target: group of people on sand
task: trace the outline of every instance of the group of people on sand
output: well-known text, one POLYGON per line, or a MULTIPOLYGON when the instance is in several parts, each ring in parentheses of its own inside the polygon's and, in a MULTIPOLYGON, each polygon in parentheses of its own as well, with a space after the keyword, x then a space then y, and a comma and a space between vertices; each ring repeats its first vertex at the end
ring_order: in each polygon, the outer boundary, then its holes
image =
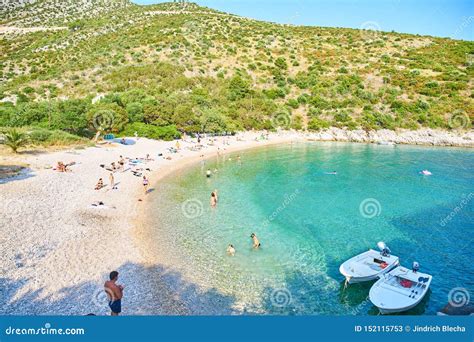
MULTIPOLYGON (((114 173, 118 171, 125 172, 125 167, 126 159, 120 154, 118 162, 111 162, 110 167, 106 167, 105 164, 101 164, 100 167, 104 168, 108 171, 110 171, 109 176, 109 182, 110 188, 114 190, 117 189, 115 180, 114 173)), ((142 178, 142 183, 144 187, 145 191, 145 196, 149 191, 149 180, 144 174, 142 178)), ((96 183, 95 190, 100 190, 105 187, 103 178, 99 178, 98 182, 96 183)), ((150 154, 146 154, 146 158, 142 158, 142 160, 149 161, 154 160, 150 156, 150 154)), ((142 173, 137 171, 132 170, 132 173, 137 176, 142 176, 142 173)), ((146 171, 151 171, 148 167, 146 171)))

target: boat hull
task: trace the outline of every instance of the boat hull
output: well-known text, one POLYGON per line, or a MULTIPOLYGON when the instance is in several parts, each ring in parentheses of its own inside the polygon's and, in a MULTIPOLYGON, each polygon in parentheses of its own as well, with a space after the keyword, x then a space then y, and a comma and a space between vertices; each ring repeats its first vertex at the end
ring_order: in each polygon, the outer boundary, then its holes
POLYGON ((369 292, 369 299, 379 310, 380 314, 393 314, 407 311, 419 305, 428 292, 432 280, 432 276, 428 274, 413 271, 402 266, 399 266, 391 271, 386 275, 378 280, 371 288, 369 292), (401 282, 408 282, 409 287, 401 282))
MULTIPOLYGON (((346 262, 340 265, 339 270, 341 274, 345 277, 347 283, 350 284, 372 281, 379 279, 383 275, 389 272, 396 267, 399 266, 399 262, 398 258, 384 269, 379 270, 381 271, 371 273, 371 274, 363 276, 361 275, 355 275, 354 272, 347 271, 346 267, 350 269, 350 261, 354 259, 354 257, 346 262)), ((378 253, 374 251, 371 251, 377 254, 378 256, 378 253)), ((359 256, 364 254, 364 253, 359 256)))

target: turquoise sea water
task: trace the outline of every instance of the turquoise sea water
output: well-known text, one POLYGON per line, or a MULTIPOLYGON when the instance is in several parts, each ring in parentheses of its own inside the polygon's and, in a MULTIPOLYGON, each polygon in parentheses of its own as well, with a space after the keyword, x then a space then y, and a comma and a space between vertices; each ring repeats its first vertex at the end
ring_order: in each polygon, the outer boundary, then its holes
MULTIPOLYGON (((372 315, 379 312, 367 299, 371 283, 357 284, 344 288, 344 279, 337 270, 343 261, 370 248, 376 248, 377 241, 385 241, 395 255, 399 256, 403 265, 410 267, 413 261, 419 261, 422 271, 433 275, 432 289, 423 302, 407 314, 434 314, 448 302, 448 293, 454 288, 464 288, 472 294, 474 287, 474 271, 471 265, 474 258, 474 174, 474 152, 460 149, 333 143, 300 143, 261 148, 214 158, 177 173, 160 183, 153 196, 152 229, 157 238, 166 236, 166 243, 156 244, 160 252, 168 255, 180 272, 198 286, 231 299, 227 304, 234 311, 247 313, 286 314, 372 315), (219 201, 217 209, 211 209, 209 204, 210 192, 218 188, 219 201), (263 245, 260 250, 252 250, 250 235, 254 231, 263 245), (226 247, 231 242, 238 251, 234 257, 226 256, 226 247), (207 168, 219 170, 209 180, 204 176, 207 168), (433 176, 421 176, 419 170, 429 169, 433 176), (325 174, 337 170, 337 175, 325 174)), ((212 311, 228 313, 228 307, 212 311)))

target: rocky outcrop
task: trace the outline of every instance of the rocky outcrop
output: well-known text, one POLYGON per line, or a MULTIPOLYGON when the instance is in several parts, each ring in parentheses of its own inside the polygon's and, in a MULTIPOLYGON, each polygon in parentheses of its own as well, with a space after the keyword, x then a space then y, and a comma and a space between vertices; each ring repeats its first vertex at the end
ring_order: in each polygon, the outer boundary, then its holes
POLYGON ((433 146, 447 146, 474 147, 474 131, 450 131, 430 129, 422 129, 414 131, 408 130, 400 130, 396 131, 388 130, 380 130, 367 132, 363 130, 348 130, 336 128, 330 128, 319 132, 309 133, 305 136, 310 140, 327 141, 360 142, 367 143, 390 144, 430 145, 433 146))

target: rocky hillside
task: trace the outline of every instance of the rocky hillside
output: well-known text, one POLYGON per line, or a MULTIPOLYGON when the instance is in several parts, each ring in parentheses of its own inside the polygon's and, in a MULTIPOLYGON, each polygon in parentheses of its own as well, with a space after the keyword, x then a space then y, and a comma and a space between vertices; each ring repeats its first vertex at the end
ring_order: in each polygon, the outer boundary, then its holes
POLYGON ((85 101, 84 115, 95 110, 88 105, 105 106, 117 116, 123 111, 117 131, 134 122, 150 124, 160 127, 175 124, 181 130, 195 130, 204 126, 211 130, 288 127, 315 130, 330 126, 345 127, 350 129, 439 127, 452 128, 470 128, 474 114, 474 43, 433 37, 364 30, 289 26, 251 20, 191 4, 170 3, 148 6, 137 6, 125 0, 25 0, 18 6, 8 6, 0 14, 0 57, 1 73, 0 98, 5 104, 0 110, 0 126, 35 124, 35 121, 18 119, 23 106, 36 108, 47 101, 61 108, 61 101, 85 101), (121 108, 112 110, 111 102, 121 108))

